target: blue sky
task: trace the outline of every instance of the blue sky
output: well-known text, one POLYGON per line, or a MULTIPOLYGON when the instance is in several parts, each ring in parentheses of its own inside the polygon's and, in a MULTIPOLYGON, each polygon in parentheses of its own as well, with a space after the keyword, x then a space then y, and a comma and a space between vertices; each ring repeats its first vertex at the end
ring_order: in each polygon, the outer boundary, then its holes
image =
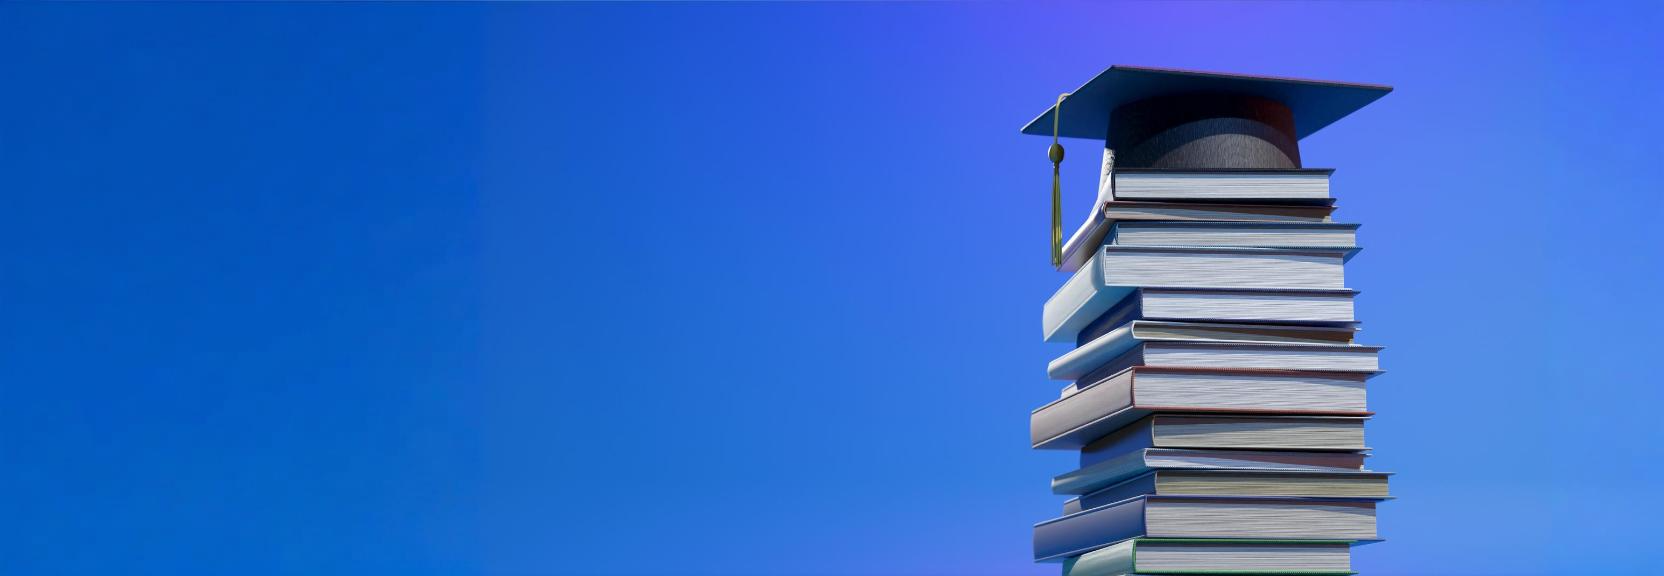
MULTIPOLYGON (((429 4, 0 4, 0 194, 0 327, 0 568, 15 574, 1055 574, 1028 561, 1029 527, 1058 510, 1046 479, 1071 467, 1069 455, 1027 450, 1027 412, 1057 394, 1043 367, 1064 348, 1038 342, 1039 306, 1065 278, 1047 267, 1048 142, 1016 131, 1057 97, 1114 62, 1392 84, 1395 93, 1301 143, 1307 166, 1334 167, 1340 220, 1361 222, 1364 251, 1347 266, 1369 343, 1384 345, 1387 374, 1371 382, 1373 468, 1399 472, 1379 519, 1386 542, 1357 549, 1354 564, 1366 574, 1646 573, 1664 569, 1651 549, 1660 434, 1651 414, 1664 398, 1650 364, 1664 262, 1658 242, 1661 24, 1659 5, 1462 4, 429 4)), ((1095 143, 1073 140, 1065 167, 1065 225, 1079 222, 1095 185, 1095 143)))

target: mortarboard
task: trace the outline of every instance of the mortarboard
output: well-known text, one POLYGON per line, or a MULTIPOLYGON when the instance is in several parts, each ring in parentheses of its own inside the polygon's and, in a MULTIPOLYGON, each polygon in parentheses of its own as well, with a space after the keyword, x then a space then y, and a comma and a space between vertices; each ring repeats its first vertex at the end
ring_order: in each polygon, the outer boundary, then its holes
POLYGON ((1061 265, 1061 223, 1059 165, 1064 155, 1057 137, 1100 139, 1113 152, 1116 167, 1183 170, 1235 169, 1301 169, 1298 141, 1391 92, 1388 86, 1113 65, 1074 91, 1060 96, 1057 103, 1021 129, 1023 134, 1055 136, 1049 154, 1054 165, 1052 253, 1053 265, 1061 265))

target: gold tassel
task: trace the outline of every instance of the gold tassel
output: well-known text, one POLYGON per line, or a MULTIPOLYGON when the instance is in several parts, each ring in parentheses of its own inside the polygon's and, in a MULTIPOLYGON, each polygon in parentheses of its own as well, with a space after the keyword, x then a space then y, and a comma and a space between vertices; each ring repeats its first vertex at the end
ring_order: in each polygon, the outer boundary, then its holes
POLYGON ((1064 150, 1058 141, 1062 101, 1071 94, 1065 93, 1059 96, 1054 112, 1054 141, 1050 147, 1048 153, 1053 166, 1052 208, 1051 229, 1051 261, 1053 266, 1060 268, 1062 264, 1061 205, 1060 180, 1060 165, 1064 157, 1064 150))

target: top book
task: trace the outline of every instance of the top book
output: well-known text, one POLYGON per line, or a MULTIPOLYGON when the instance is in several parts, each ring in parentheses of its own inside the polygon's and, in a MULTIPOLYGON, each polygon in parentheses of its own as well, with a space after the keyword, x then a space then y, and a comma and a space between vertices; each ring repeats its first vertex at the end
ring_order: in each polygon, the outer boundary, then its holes
POLYGON ((1134 169, 1118 169, 1113 174, 1112 199, 1139 201, 1212 201, 1245 203, 1282 203, 1326 205, 1331 202, 1329 182, 1333 169, 1252 170, 1248 169, 1184 170, 1134 169))

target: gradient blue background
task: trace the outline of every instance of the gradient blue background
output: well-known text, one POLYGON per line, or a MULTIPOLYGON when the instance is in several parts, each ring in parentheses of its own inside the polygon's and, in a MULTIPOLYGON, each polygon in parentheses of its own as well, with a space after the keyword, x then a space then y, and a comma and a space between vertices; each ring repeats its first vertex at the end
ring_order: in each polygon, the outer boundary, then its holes
MULTIPOLYGON (((1016 129, 1111 62, 1388 83, 1395 93, 1302 143, 1307 166, 1335 167, 1341 219, 1362 222, 1365 251, 1348 266, 1369 342, 1386 345, 1387 375, 1373 381, 1372 467, 1399 472, 1379 520, 1387 542, 1357 549, 1354 564, 1367 574, 1643 573, 1664 571, 1654 537, 1660 479, 1656 326, 1664 319, 1660 152, 1664 8, 1651 4, 1058 4, 570 5, 0 5, 0 468, 0 573, 24 574, 1055 574, 1028 561, 1030 524, 1057 512, 1045 480, 1072 467, 1070 455, 1027 449, 1027 412, 1057 394, 1042 367, 1063 348, 1038 342, 1039 306, 1065 278, 1046 267, 1047 143, 1016 129)), ((1097 144, 1067 142, 1065 221, 1077 223, 1095 186, 1097 144)))

